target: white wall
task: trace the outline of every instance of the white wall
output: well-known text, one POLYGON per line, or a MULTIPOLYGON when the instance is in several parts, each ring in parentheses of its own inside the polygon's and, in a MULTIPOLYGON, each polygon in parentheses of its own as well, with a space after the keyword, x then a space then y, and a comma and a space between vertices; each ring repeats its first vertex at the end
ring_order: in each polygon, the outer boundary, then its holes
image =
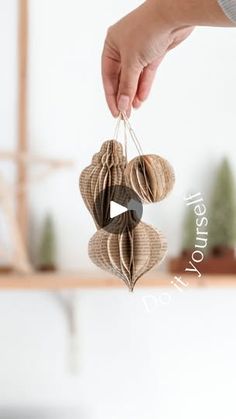
MULTIPOLYGON (((69 344, 66 324, 62 309, 53 295, 40 293, 1 293, 0 298, 0 414, 1 419, 1 407, 6 409, 21 408, 35 409, 50 406, 78 407, 83 414, 71 417, 86 419, 122 418, 153 419, 157 417, 168 419, 175 417, 179 419, 197 418, 210 419, 234 419, 236 414, 235 400, 236 370, 235 302, 236 292, 232 290, 201 291, 191 290, 181 294, 171 292, 172 300, 168 306, 158 305, 148 314, 142 300, 144 292, 138 291, 132 295, 126 291, 97 291, 81 292, 78 299, 79 350, 78 354, 79 368, 77 377, 69 373, 69 344)), ((151 290, 147 293, 157 297, 165 290, 151 290)), ((18 412, 14 419, 22 419, 18 412)), ((58 416, 50 416, 54 419, 58 416)))
MULTIPOLYGON (((35 409, 47 405, 79 406, 77 417, 85 419, 127 418, 166 419, 175 418, 235 419, 234 389, 235 385, 235 290, 189 291, 181 295, 173 293, 173 301, 166 307, 161 306, 148 315, 141 300, 145 291, 130 295, 125 291, 82 292, 79 297, 79 357, 81 365, 78 377, 72 377, 68 371, 68 328, 62 308, 52 293, 0 293, 0 405, 4 408, 28 405, 35 409)), ((82 267, 93 269, 87 257, 87 241, 96 230, 78 192, 77 181, 79 173, 90 162, 92 154, 99 148, 103 140, 112 136, 115 124, 106 107, 100 75, 100 58, 103 40, 108 26, 139 3, 133 0, 112 2, 105 0, 91 3, 72 0, 30 0, 29 122, 28 133, 32 152, 58 157, 76 158, 76 168, 59 173, 37 184, 32 185, 30 197, 31 214, 35 245, 38 239, 40 224, 46 211, 51 211, 57 222, 60 266, 65 269, 82 267)), ((160 68, 151 97, 141 110, 134 112, 131 120, 145 151, 164 155, 175 166, 177 182, 173 195, 159 205, 153 205, 145 209, 144 219, 163 229, 168 237, 170 253, 176 253, 181 239, 181 218, 184 210, 183 197, 190 190, 208 192, 216 166, 224 154, 228 155, 235 167, 235 105, 236 39, 234 29, 198 28, 189 40, 168 55, 160 68)), ((16 0, 0 0, 0 50, 1 54, 0 83, 1 146, 13 149, 16 137, 16 0)), ((5 173, 12 179, 12 167, 4 164, 5 173)), ((130 157, 135 152, 130 144, 130 157)), ((153 295, 163 292, 152 290, 153 295)))

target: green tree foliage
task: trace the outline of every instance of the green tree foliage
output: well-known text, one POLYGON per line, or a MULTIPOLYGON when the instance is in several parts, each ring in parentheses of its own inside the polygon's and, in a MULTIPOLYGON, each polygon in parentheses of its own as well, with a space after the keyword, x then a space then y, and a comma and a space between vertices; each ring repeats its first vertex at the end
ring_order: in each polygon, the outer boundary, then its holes
POLYGON ((49 214, 45 219, 44 222, 41 239, 39 250, 39 269, 46 270, 52 270, 56 269, 56 261, 55 263, 56 255, 56 245, 54 225, 52 218, 49 214))
POLYGON ((236 193, 233 174, 229 163, 227 159, 224 159, 217 172, 215 184, 210 205, 209 220, 209 249, 214 252, 215 249, 220 248, 232 248, 235 246, 236 238, 236 216, 235 193, 236 193))
POLYGON ((184 217, 183 234, 183 239, 182 252, 191 251, 194 249, 196 241, 196 216, 194 212, 193 207, 188 207, 186 210, 185 219, 184 217))

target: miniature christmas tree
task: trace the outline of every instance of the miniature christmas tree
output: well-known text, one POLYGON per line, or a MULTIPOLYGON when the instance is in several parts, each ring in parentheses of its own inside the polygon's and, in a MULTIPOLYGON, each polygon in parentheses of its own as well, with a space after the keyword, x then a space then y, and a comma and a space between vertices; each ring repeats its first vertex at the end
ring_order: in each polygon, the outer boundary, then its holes
POLYGON ((214 188, 210 207, 209 226, 209 250, 214 254, 224 253, 228 250, 234 248, 236 240, 236 220, 235 189, 234 178, 228 160, 224 159, 218 171, 214 188))
POLYGON ((40 246, 39 251, 39 269, 42 270, 55 270, 56 268, 55 255, 56 253, 55 244, 56 246, 55 233, 53 221, 50 215, 48 215, 45 219, 42 233, 40 246))
POLYGON ((193 210, 193 208, 188 207, 185 215, 183 229, 183 238, 182 253, 185 254, 185 253, 193 251, 194 247, 195 247, 196 237, 196 216, 193 210))

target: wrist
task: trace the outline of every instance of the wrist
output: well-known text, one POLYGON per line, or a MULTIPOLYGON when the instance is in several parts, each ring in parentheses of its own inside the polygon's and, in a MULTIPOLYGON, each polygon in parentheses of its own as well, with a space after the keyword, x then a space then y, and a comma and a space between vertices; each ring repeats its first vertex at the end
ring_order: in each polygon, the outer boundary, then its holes
POLYGON ((217 0, 145 0, 153 9, 153 13, 160 16, 166 24, 168 26, 174 30, 182 27, 195 26, 220 26, 227 27, 234 26, 233 22, 225 15, 217 0))
POLYGON ((184 17, 183 10, 179 10, 179 0, 146 0, 147 7, 149 7, 153 16, 155 17, 157 24, 162 24, 165 28, 171 32, 183 26, 192 26, 186 22, 186 18, 184 17))

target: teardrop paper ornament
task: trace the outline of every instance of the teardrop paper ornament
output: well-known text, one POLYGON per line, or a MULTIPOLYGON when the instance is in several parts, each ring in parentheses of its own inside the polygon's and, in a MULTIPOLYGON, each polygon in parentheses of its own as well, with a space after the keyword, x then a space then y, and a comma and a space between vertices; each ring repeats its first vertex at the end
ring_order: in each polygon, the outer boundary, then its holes
POLYGON ((101 207, 95 206, 95 202, 97 197, 101 191, 108 190, 112 193, 112 188, 107 188, 116 185, 121 185, 124 181, 124 171, 126 163, 126 160, 123 154, 123 149, 121 144, 115 140, 108 140, 102 144, 101 150, 92 157, 92 164, 83 170, 80 176, 80 180, 79 182, 81 194, 88 209, 93 217, 97 227, 99 227, 96 221, 96 219, 103 217, 105 221, 109 216, 109 210, 110 196, 105 202, 101 202, 101 207), (100 211, 95 218, 94 211, 100 211))
POLYGON ((172 190, 175 180, 174 170, 168 161, 157 155, 141 155, 131 160, 127 165, 125 172, 125 181, 128 186, 133 189, 144 203, 151 203, 163 200, 168 194, 172 190))
POLYGON ((119 234, 112 234, 103 229, 98 230, 90 240, 88 248, 90 257, 94 264, 102 269, 111 273, 121 278, 132 292, 135 285, 140 277, 162 261, 165 256, 167 249, 167 243, 165 237, 159 232, 151 226, 141 222, 134 228, 131 231, 127 222, 127 212, 123 218, 123 231, 119 234))

